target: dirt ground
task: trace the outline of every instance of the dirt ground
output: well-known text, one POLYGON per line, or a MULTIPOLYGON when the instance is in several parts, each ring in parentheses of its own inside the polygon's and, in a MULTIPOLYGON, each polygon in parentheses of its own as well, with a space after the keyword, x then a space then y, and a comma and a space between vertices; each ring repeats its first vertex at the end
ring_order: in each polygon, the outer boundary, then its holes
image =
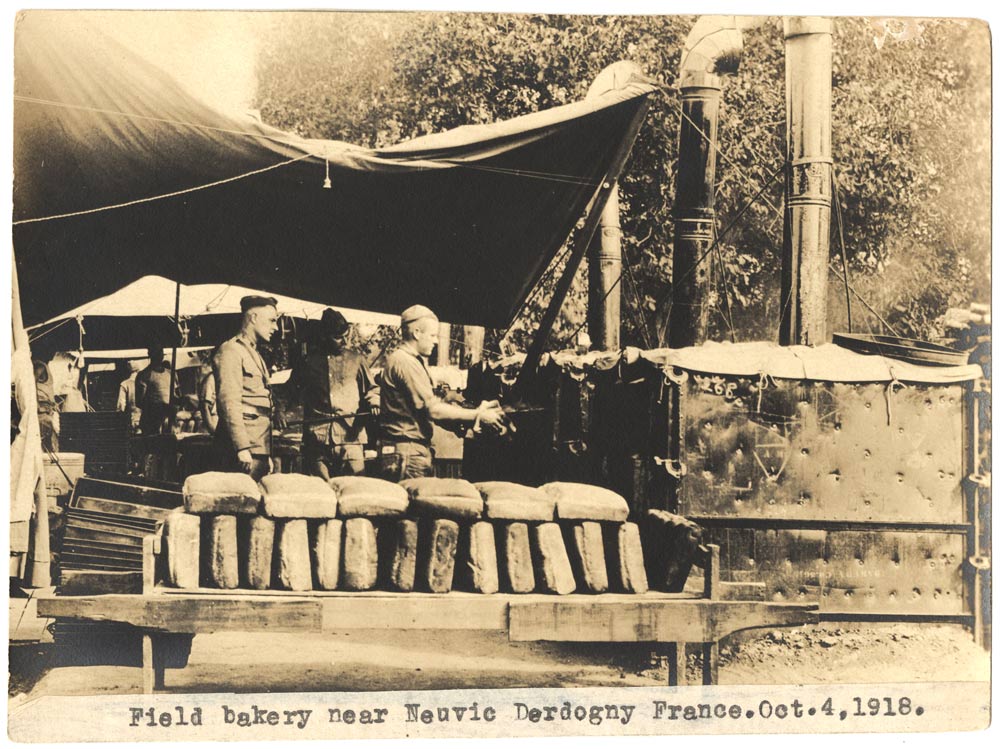
MULTIPOLYGON (((410 689, 618 686, 666 685, 667 669, 651 665, 649 648, 539 643, 510 643, 501 635, 454 633, 448 634, 347 632, 332 636, 224 633, 195 636, 187 668, 166 671, 166 692, 364 691, 410 689)), ((969 632, 956 625, 896 623, 892 624, 823 624, 806 627, 742 632, 721 645, 720 684, 798 684, 989 680, 991 655, 975 645, 969 632)), ((43 695, 133 694, 140 691, 140 670, 134 666, 68 663, 56 645, 12 647, 9 692, 12 705, 43 695)), ((690 653, 687 666, 691 684, 700 681, 699 655, 690 653)))

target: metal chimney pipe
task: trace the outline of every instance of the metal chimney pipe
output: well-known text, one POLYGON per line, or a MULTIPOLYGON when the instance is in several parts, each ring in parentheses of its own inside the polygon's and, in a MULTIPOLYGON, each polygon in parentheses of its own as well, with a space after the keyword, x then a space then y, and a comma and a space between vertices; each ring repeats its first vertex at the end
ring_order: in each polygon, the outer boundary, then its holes
POLYGON ((675 234, 672 275, 674 280, 673 301, 667 333, 668 346, 675 348, 704 342, 708 325, 711 258, 703 258, 714 240, 716 147, 723 75, 736 73, 742 52, 742 29, 748 25, 737 16, 706 16, 697 21, 688 36, 681 61, 680 86, 682 117, 680 122, 675 204, 673 209, 675 234))
POLYGON ((599 233, 592 241, 588 249, 589 275, 588 329, 594 349, 604 351, 615 351, 620 349, 621 309, 622 238, 618 189, 616 184, 611 191, 601 216, 599 233))
MULTIPOLYGON (((607 351, 620 349, 621 311, 621 284, 622 262, 620 216, 618 188, 616 183, 611 190, 600 218, 600 231, 592 240, 588 250, 588 330, 593 349, 607 351)), ((607 67, 598 74, 588 91, 586 98, 590 99, 612 90, 623 88, 633 76, 642 76, 641 69, 630 61, 619 61, 607 67)))
POLYGON ((817 345, 827 341, 827 282, 829 258, 832 173, 832 22, 824 17, 784 18, 786 73, 786 104, 787 144, 786 203, 781 282, 781 312, 779 340, 782 345, 817 345))

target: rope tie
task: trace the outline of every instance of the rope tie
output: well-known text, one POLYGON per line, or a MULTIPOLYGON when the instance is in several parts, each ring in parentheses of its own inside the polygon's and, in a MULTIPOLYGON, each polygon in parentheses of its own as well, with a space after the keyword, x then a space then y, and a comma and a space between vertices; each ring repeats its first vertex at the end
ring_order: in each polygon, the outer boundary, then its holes
POLYGON ((892 426, 892 397, 896 391, 908 388, 909 386, 897 379, 894 373, 892 375, 893 379, 888 383, 885 390, 885 394, 887 409, 887 425, 892 426))
POLYGON ((776 388, 777 384, 772 376, 768 373, 761 371, 759 373, 757 399, 757 412, 760 413, 762 406, 762 396, 764 391, 767 387, 776 388))

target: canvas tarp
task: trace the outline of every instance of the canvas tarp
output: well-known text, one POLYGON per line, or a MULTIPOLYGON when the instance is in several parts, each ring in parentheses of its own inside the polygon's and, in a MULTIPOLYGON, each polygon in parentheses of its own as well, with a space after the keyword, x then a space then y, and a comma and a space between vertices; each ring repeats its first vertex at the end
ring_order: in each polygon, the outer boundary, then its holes
POLYGON ((860 354, 832 343, 816 346, 782 346, 768 342, 753 342, 733 343, 707 342, 703 345, 674 349, 659 349, 641 352, 639 356, 660 366, 668 366, 687 371, 730 376, 765 376, 803 381, 854 382, 905 382, 935 384, 950 384, 982 378, 982 369, 977 365, 947 366, 916 365, 886 356, 860 354))
POLYGON ((427 303, 444 319, 465 324, 505 326, 586 208, 632 128, 653 85, 634 80, 594 98, 501 123, 461 128, 378 150, 300 138, 263 125, 256 118, 221 114, 192 96, 164 71, 130 51, 78 13, 33 11, 20 15, 15 34, 14 167, 14 250, 21 276, 25 323, 30 325, 109 293, 147 274, 161 275, 185 283, 235 283, 328 304, 394 313, 413 303, 427 303), (328 168, 331 188, 323 187, 328 168))
MULTIPOLYGON (((158 276, 145 276, 116 291, 58 315, 29 330, 36 354, 62 350, 93 349, 139 348, 155 343, 168 347, 181 341, 177 324, 174 320, 177 286, 174 281, 158 276)), ((300 320, 319 320, 326 305, 246 287, 226 284, 196 284, 180 288, 180 317, 192 343, 216 345, 232 334, 237 329, 241 298, 250 295, 275 296, 279 313, 300 320)), ((381 325, 394 326, 399 324, 399 316, 337 307, 349 322, 365 327, 381 325)))

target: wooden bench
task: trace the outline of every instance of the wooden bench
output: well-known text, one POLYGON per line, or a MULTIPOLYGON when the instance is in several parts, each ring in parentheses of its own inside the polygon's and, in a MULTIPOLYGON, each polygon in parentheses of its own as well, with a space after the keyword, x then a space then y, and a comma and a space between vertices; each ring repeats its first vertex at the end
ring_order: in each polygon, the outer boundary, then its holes
POLYGON ((189 649, 192 635, 225 631, 329 633, 353 630, 461 630, 506 632, 511 641, 648 643, 668 660, 670 685, 685 683, 685 644, 700 643, 703 657, 702 684, 718 683, 718 641, 735 632, 751 628, 801 625, 817 622, 816 605, 723 599, 719 579, 719 552, 716 546, 702 547, 696 563, 705 570, 705 593, 665 593, 584 595, 444 593, 316 591, 310 592, 225 590, 205 588, 181 590, 160 585, 155 575, 160 547, 158 536, 144 538, 143 592, 64 596, 52 594, 38 597, 38 613, 42 616, 82 620, 129 623, 142 632, 143 690, 148 694, 164 686, 168 649, 184 642, 189 649))

